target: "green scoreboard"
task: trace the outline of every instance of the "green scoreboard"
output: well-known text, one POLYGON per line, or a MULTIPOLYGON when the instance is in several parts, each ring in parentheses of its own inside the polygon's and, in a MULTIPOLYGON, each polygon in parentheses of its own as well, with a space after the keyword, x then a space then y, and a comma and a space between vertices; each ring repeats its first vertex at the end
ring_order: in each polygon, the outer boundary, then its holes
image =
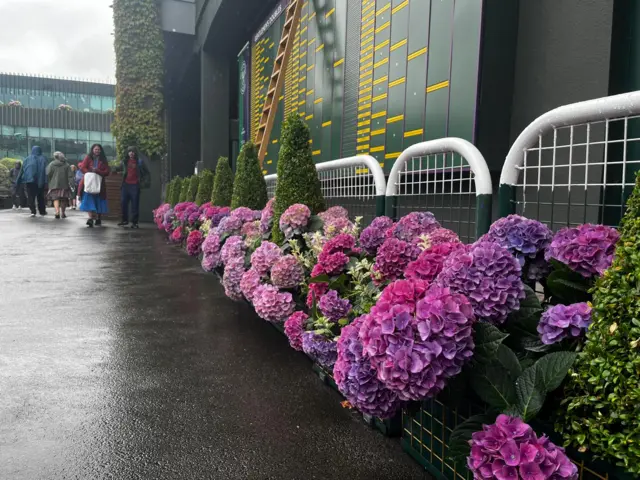
MULTIPOLYGON (((281 124, 287 114, 297 112, 311 128, 313 159, 320 162, 362 154, 374 156, 387 173, 401 152, 414 143, 453 135, 476 143, 479 93, 481 89, 481 40, 487 5, 498 0, 310 0, 303 4, 302 13, 285 79, 285 84, 264 165, 265 174, 276 172, 281 124)), ((248 139, 255 137, 284 21, 284 11, 289 2, 283 0, 251 40, 251 86, 239 101, 250 111, 248 139)))

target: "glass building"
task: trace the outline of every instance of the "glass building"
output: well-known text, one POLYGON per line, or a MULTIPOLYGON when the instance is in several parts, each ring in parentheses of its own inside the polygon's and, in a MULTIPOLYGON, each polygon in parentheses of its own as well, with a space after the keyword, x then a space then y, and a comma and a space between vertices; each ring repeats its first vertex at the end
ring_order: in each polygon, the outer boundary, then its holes
POLYGON ((82 159, 88 152, 93 143, 102 143, 109 160, 115 159, 115 142, 111 130, 115 105, 115 86, 111 84, 102 84, 73 80, 5 74, 0 74, 0 158, 25 158, 35 144, 42 147, 44 155, 51 159, 55 151, 62 151, 69 161, 74 163, 82 159))

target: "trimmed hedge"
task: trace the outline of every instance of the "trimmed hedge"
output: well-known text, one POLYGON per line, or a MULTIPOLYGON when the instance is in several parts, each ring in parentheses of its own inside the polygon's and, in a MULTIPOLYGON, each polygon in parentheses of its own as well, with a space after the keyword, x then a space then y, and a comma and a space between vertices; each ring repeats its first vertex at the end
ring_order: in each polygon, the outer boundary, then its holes
POLYGON ((174 184, 175 183, 174 180, 172 180, 167 184, 166 188, 165 193, 164 199, 165 197, 165 203, 170 203, 171 196, 171 192, 174 184))
POLYGON ((588 450, 636 475, 640 474, 640 239, 640 175, 639 171, 634 191, 628 202, 628 208, 620 227, 620 236, 613 264, 597 282, 593 290, 592 323, 588 330, 586 343, 571 373, 563 408, 558 423, 566 441, 581 450, 588 450))
POLYGON ((234 175, 231 169, 228 158, 224 157, 220 157, 217 164, 211 201, 213 205, 221 207, 230 206, 233 193, 234 175))
POLYGON ((291 113, 283 124, 281 138, 281 146, 277 168, 278 180, 275 193, 273 233, 273 242, 280 243, 284 240, 283 235, 279 228, 279 218, 290 205, 299 203, 307 205, 315 215, 325 209, 325 201, 321 191, 321 186, 312 157, 309 128, 302 120, 297 113, 291 113))
POLYGON ((173 186, 171 192, 171 198, 169 202, 174 207, 180 200, 180 196, 183 182, 181 177, 177 176, 173 180, 173 186))
POLYGON ((214 174, 211 170, 205 169, 202 173, 200 177, 195 203, 200 206, 210 201, 212 195, 214 178, 214 174))
POLYGON ((231 208, 247 207, 253 210, 260 210, 264 208, 268 200, 267 189, 265 180, 261 170, 256 147, 252 142, 247 142, 243 147, 238 158, 237 168, 233 188, 233 192, 231 208))
POLYGON ((193 175, 190 179, 187 196, 187 201, 191 202, 195 202, 198 190, 200 178, 198 175, 193 175))
POLYGON ((180 192, 179 201, 178 203, 186 202, 188 198, 188 192, 191 181, 191 177, 186 177, 188 178, 183 179, 180 192))

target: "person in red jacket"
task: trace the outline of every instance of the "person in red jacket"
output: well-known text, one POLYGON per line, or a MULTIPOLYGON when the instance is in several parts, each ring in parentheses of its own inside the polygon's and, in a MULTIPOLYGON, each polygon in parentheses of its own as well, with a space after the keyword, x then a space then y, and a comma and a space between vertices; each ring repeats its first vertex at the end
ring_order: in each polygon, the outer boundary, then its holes
POLYGON ((89 218, 86 225, 92 229, 95 223, 96 227, 101 225, 101 216, 108 212, 105 177, 109 176, 110 170, 107 159, 102 146, 98 144, 94 144, 91 148, 90 152, 80 164, 79 168, 85 175, 79 185, 79 192, 81 199, 80 210, 88 212, 89 218), (102 179, 99 194, 90 194, 84 192, 84 184, 87 173, 97 173, 102 179))

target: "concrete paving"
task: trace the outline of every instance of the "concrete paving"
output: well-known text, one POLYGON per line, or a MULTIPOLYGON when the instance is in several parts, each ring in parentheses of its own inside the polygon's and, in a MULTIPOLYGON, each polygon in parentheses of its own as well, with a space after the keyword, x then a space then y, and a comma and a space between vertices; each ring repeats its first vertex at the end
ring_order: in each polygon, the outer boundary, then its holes
POLYGON ((153 229, 125 230, 109 225, 100 229, 86 229, 82 215, 73 212, 68 220, 54 220, 51 208, 49 217, 32 219, 24 212, 0 211, 0 479, 369 479, 426 479, 424 471, 400 450, 399 439, 386 439, 340 406, 341 397, 323 385, 311 371, 308 360, 287 346, 285 337, 257 317, 248 306, 227 300, 216 277, 201 271, 197 262, 166 242, 165 237, 153 229))

